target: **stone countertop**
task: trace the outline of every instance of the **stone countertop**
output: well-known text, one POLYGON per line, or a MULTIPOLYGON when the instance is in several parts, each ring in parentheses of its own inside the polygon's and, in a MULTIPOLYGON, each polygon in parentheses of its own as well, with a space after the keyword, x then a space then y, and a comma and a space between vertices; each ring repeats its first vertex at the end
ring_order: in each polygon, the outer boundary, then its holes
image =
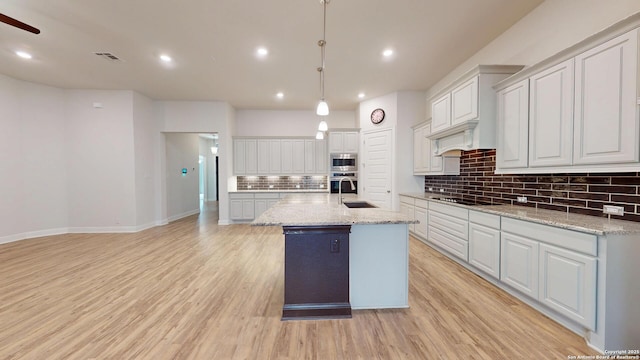
MULTIPOLYGON (((315 226, 330 225, 407 224, 419 222, 402 213, 376 208, 348 208, 344 205, 338 203, 338 194, 311 194, 295 194, 289 195, 267 210, 250 224, 257 226, 315 226)), ((345 201, 367 201, 351 194, 344 194, 345 201)))
POLYGON ((437 202, 479 211, 531 222, 549 225, 561 228, 598 235, 619 235, 640 234, 640 223, 614 219, 609 220, 608 218, 563 212, 516 205, 466 205, 451 203, 433 199, 433 198, 443 196, 437 193, 402 193, 401 196, 405 196, 437 202))

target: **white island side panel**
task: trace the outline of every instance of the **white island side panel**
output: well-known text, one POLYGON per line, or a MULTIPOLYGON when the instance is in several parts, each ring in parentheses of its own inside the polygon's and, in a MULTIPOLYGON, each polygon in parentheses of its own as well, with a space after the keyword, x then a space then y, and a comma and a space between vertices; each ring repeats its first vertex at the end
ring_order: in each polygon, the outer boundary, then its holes
POLYGON ((349 267, 350 275, 350 302, 353 309, 408 308, 408 279, 409 237, 407 224, 379 224, 377 225, 355 225, 351 226, 349 267))

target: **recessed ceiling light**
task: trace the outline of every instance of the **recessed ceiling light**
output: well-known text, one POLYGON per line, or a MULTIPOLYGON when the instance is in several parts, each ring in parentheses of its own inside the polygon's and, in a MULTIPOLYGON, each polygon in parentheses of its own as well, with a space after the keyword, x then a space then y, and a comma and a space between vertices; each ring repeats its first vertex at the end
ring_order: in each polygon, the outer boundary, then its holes
POLYGON ((282 99, 284 96, 285 95, 281 92, 278 92, 276 95, 277 98, 282 99))
POLYGON ((16 55, 22 58, 27 59, 32 59, 32 55, 26 52, 22 51, 15 51, 16 55))
POLYGON ((160 58, 163 62, 168 63, 172 62, 172 58, 169 56, 165 54, 161 54, 163 55, 160 55, 160 58))
POLYGON ((362 99, 363 97, 364 99, 365 95, 364 93, 359 93, 358 96, 358 98, 362 99))
POLYGON ((256 54, 260 57, 264 57, 268 55, 268 50, 266 49, 267 48, 261 47, 256 50, 256 54))
POLYGON ((384 55, 382 56, 388 57, 392 56, 394 53, 395 52, 391 49, 385 49, 382 54, 384 55))

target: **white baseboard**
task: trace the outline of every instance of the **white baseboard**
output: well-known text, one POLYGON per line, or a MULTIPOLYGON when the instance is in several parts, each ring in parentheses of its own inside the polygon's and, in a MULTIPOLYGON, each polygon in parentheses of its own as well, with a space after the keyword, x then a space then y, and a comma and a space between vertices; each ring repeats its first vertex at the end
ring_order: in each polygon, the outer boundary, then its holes
POLYGON ((170 222, 174 221, 196 214, 200 213, 200 209, 197 209, 189 211, 186 212, 168 217, 168 221, 170 222))
POLYGON ((227 219, 219 219, 218 224, 219 225, 231 225, 231 222, 227 219))
POLYGON ((52 229, 27 232, 16 234, 0 237, 0 244, 3 244, 22 240, 41 237, 48 236, 59 235, 69 233, 68 228, 56 228, 52 229))

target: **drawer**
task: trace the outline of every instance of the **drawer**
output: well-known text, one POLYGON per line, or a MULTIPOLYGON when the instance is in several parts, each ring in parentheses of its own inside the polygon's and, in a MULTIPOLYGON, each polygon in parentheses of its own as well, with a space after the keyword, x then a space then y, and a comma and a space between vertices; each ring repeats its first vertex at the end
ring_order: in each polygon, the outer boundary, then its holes
POLYGON ((455 237, 435 227, 429 226, 429 241, 447 251, 455 256, 460 258, 464 260, 464 261, 468 261, 468 242, 455 237))
POLYGON ((502 222, 502 230, 542 242, 594 256, 597 256, 597 236, 593 234, 588 234, 570 230, 509 218, 503 217, 502 222))
POLYGON ((415 199, 415 206, 420 208, 427 209, 428 207, 428 202, 427 200, 419 199, 415 199))
POLYGON ((428 212, 429 216, 428 221, 429 226, 437 228, 447 233, 466 241, 468 238, 468 221, 461 219, 445 214, 434 211, 430 209, 428 212))
POLYGON ((255 199, 278 199, 280 198, 280 194, 278 193, 256 193, 255 195, 255 199))
POLYGON ((415 202, 415 199, 411 197, 405 196, 399 196, 400 202, 414 206, 415 202))
POLYGON ((254 193, 229 193, 229 199, 254 199, 254 193))
POLYGON ((464 208, 457 206, 444 204, 432 201, 429 205, 429 209, 455 217, 466 220, 468 220, 469 212, 466 208, 464 208))
POLYGON ((486 226, 495 229, 500 229, 500 216, 492 214, 470 210, 469 213, 469 221, 477 224, 486 226))

